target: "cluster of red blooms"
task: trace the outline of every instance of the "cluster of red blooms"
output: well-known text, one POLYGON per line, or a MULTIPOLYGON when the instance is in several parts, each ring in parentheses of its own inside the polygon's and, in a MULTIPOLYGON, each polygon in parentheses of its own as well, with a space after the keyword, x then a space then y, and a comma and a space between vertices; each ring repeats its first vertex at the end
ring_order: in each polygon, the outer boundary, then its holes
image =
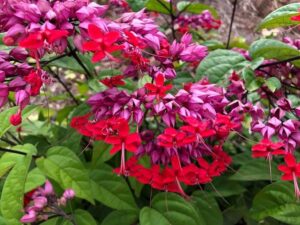
POLYGON ((171 160, 171 166, 162 167, 158 164, 152 164, 151 168, 146 168, 142 165, 138 163, 138 158, 136 154, 139 147, 142 143, 139 133, 130 133, 128 121, 123 118, 118 118, 114 117, 106 120, 94 121, 89 120, 91 114, 87 114, 83 116, 74 117, 71 122, 71 127, 75 128, 80 133, 95 140, 101 140, 113 146, 109 153, 114 154, 121 151, 121 163, 120 167, 114 170, 117 174, 134 177, 141 183, 150 185, 156 189, 179 193, 186 196, 182 188, 181 183, 188 185, 199 185, 211 182, 213 177, 220 176, 227 168, 231 162, 231 158, 222 150, 221 141, 220 145, 216 145, 211 149, 205 143, 204 139, 209 138, 213 136, 218 137, 222 140, 228 136, 233 127, 228 116, 218 114, 214 128, 210 130, 208 122, 202 122, 192 117, 187 117, 185 121, 186 125, 181 126, 179 130, 172 128, 166 128, 164 132, 157 137, 157 145, 163 147, 166 151, 175 150, 171 160), (200 143, 208 149, 205 155, 210 156, 211 160, 207 160, 202 156, 197 157, 194 161, 183 165, 178 152, 184 150, 180 148, 188 145, 195 146, 200 143), (125 159, 126 155, 126 150, 133 153, 130 159, 126 163, 125 159), (198 166, 193 163, 197 162, 198 166))

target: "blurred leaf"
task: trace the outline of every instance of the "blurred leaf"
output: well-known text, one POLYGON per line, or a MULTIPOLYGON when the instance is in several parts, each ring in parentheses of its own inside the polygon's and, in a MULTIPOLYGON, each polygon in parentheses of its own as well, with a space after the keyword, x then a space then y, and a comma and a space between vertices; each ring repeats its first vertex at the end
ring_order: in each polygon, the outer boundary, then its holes
MULTIPOLYGON (((76 225, 97 225, 97 223, 91 214, 87 211, 81 209, 77 209, 73 214, 74 220, 76 223, 76 225)), ((70 220, 66 220, 60 225, 75 225, 70 220)))
POLYGON ((165 0, 148 0, 148 2, 146 4, 146 9, 150 11, 153 11, 165 14, 170 14, 170 6, 169 2, 168 2, 165 0))
POLYGON ((161 213, 154 209, 148 207, 144 207, 140 212, 140 225, 154 225, 152 224, 159 225, 171 225, 171 223, 167 220, 168 219, 161 214, 161 213))
POLYGON ((120 75, 123 73, 120 70, 116 69, 104 69, 100 71, 97 77, 100 79, 101 79, 105 77, 111 77, 116 75, 120 75))
POLYGON ((42 171, 49 177, 56 181, 63 189, 72 188, 75 192, 77 197, 85 199, 94 204, 93 194, 91 188, 91 183, 89 179, 88 172, 80 160, 72 151, 65 147, 56 146, 51 148, 47 151, 47 158, 42 157, 36 160, 36 163, 40 170, 42 171))
POLYGON ((263 19, 259 25, 259 29, 267 28, 272 29, 272 28, 288 26, 294 25, 298 25, 300 23, 297 21, 293 21, 292 22, 291 17, 299 14, 300 3, 292 3, 279 8, 276 10, 272 12, 263 19))
MULTIPOLYGON (((67 56, 60 59, 53 61, 47 65, 51 66, 55 66, 61 68, 67 69, 72 71, 77 72, 84 74, 85 74, 85 71, 75 59, 76 58, 72 57, 67 56)), ((85 54, 85 55, 78 53, 77 54, 78 56, 89 71, 91 74, 93 71, 95 66, 96 65, 91 62, 91 58, 89 55, 85 54)), ((45 60, 51 60, 50 56, 48 59, 46 57, 45 60)), ((56 57, 51 57, 54 58, 56 57)))
POLYGON ((22 212, 23 206, 23 200, 25 184, 27 173, 31 162, 32 156, 28 155, 18 162, 9 174, 6 179, 3 188, 1 198, 1 211, 2 215, 7 221, 8 225, 18 225, 22 224, 19 221, 23 214, 22 212))
POLYGON ((207 48, 211 51, 213 50, 225 48, 225 46, 221 41, 212 39, 213 40, 207 40, 201 43, 203 45, 207 47, 209 47, 207 48))
POLYGON ((107 89, 107 87, 97 79, 92 79, 88 81, 88 85, 92 91, 99 92, 103 91, 107 89))
MULTIPOLYGON (((239 169, 234 175, 230 177, 231 180, 244 181, 251 181, 266 180, 270 180, 271 178, 270 172, 269 163, 267 160, 259 159, 252 159, 254 160, 249 160, 249 162, 245 164, 242 165, 239 169)), ((277 169, 277 165, 273 160, 271 169, 272 173, 272 180, 276 180, 280 179, 280 173, 277 169)))
POLYGON ((166 193, 159 193, 153 198, 152 203, 152 207, 164 217, 168 220, 170 224, 175 225, 181 225, 185 224, 192 225, 201 225, 206 224, 203 218, 198 214, 197 210, 193 207, 191 203, 185 200, 180 196, 177 194, 164 192, 166 193))
MULTIPOLYGON (((10 123, 10 116, 16 113, 19 107, 12 107, 0 113, 0 122, 1 120, 0 129, 0 137, 2 137, 12 126, 10 123)), ((29 116, 35 111, 40 107, 38 107, 33 105, 29 105, 31 106, 28 106, 23 110, 22 115, 23 120, 24 120, 29 116)))
POLYGON ((288 182, 277 182, 269 185, 264 188, 255 196, 252 207, 251 211, 251 216, 257 220, 262 220, 268 217, 272 217, 282 222, 287 224, 291 224, 295 225, 300 224, 300 206, 295 197, 294 192, 294 188, 292 184, 288 182))
POLYGON ((101 225, 131 225, 136 223, 138 219, 138 217, 136 211, 113 211, 105 217, 106 218, 102 221, 101 225))
POLYGON ((273 92, 275 92, 275 91, 280 89, 281 87, 281 83, 279 79, 275 77, 271 77, 267 79, 265 83, 266 83, 267 87, 273 92))
POLYGON ((128 3, 133 11, 136 12, 144 8, 145 8, 145 3, 146 5, 147 0, 127 0, 128 3))
POLYGON ((140 88, 145 87, 143 86, 147 83, 151 83, 152 79, 153 78, 148 75, 144 75, 143 77, 138 80, 138 84, 137 87, 140 88))
POLYGON ((196 78, 196 80, 200 80, 203 76, 207 76, 209 80, 213 83, 220 83, 224 82, 225 79, 226 81, 226 75, 232 71, 234 67, 238 66, 239 64, 247 62, 246 61, 246 59, 240 54, 236 52, 228 50, 220 49, 219 49, 209 53, 209 54, 199 65, 197 69, 196 78))
MULTIPOLYGON (((300 51, 293 47, 280 41, 271 39, 261 39, 252 43, 249 49, 249 53, 252 58, 255 59, 259 57, 265 57, 263 58, 268 59, 285 60, 296 56, 300 56, 300 51)), ((292 62, 295 66, 300 66, 300 60, 297 60, 292 62)))
POLYGON ((129 188, 123 177, 118 176, 113 173, 113 169, 108 165, 102 164, 100 168, 100 165, 98 168, 91 171, 91 179, 92 183, 93 197, 98 201, 111 208, 121 210, 136 209, 136 204, 129 188))
POLYGON ((225 177, 224 175, 221 177, 217 177, 213 180, 212 184, 208 184, 205 186, 205 190, 211 194, 216 197, 222 198, 236 195, 240 195, 242 193, 246 191, 246 190, 241 184, 236 181, 230 180, 229 177, 225 177))
POLYGON ((220 17, 219 16, 217 10, 212 7, 208 5, 194 2, 185 1, 181 1, 177 3, 177 7, 178 11, 182 11, 191 13, 195 14, 199 14, 206 10, 210 11, 212 15, 216 18, 220 17))

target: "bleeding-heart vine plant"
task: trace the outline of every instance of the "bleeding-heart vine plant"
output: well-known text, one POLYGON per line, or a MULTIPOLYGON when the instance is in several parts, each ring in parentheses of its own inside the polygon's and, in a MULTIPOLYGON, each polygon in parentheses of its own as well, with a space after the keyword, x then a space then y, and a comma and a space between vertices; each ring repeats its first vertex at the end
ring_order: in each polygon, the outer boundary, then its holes
MULTIPOLYGON (((0 30, 2 38, 0 49, 0 150, 3 154, 0 159, 0 176, 4 178, 1 183, 0 223, 10 225, 21 224, 126 225, 141 224, 173 225, 270 224, 300 224, 299 190, 300 164, 297 160, 297 150, 300 146, 300 41, 286 36, 281 40, 266 36, 250 44, 241 39, 231 37, 236 11, 239 7, 238 1, 234 1, 228 36, 224 41, 217 31, 222 24, 221 18, 213 7, 193 1, 158 0, 138 1, 113 0, 105 1, 69 0, 1 0, 0 5, 0 30)), ((300 22, 300 3, 293 3, 282 7, 271 13, 259 24, 258 29, 272 29, 282 27, 297 29, 300 22)))

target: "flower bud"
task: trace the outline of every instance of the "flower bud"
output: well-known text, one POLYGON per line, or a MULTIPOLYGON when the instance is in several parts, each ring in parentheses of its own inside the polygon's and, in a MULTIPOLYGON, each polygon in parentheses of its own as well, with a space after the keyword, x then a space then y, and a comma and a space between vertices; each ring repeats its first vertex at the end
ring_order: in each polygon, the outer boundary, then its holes
POLYGON ((23 90, 19 90, 21 91, 16 92, 15 99, 16 99, 16 103, 19 107, 20 105, 20 108, 21 110, 25 108, 29 103, 30 99, 30 97, 27 91, 23 90))
POLYGON ((22 61, 21 62, 25 61, 28 55, 27 51, 23 48, 19 47, 15 47, 17 48, 12 49, 9 53, 11 57, 12 57, 18 61, 22 61))
POLYGON ((20 222, 25 223, 31 223, 35 222, 37 218, 36 216, 36 212, 34 210, 30 210, 27 215, 26 213, 20 220, 20 222))
POLYGON ((34 207, 39 210, 43 209, 47 204, 47 198, 40 196, 41 197, 36 197, 34 200, 34 207))
POLYGON ((21 113, 18 112, 18 113, 11 115, 10 119, 10 123, 14 126, 17 126, 21 124, 22 122, 22 118, 21 113))
POLYGON ((47 180, 45 183, 44 189, 44 193, 46 196, 51 195, 55 194, 54 193, 53 187, 51 183, 47 180))
POLYGON ((63 194, 63 197, 67 199, 73 199, 75 197, 75 193, 73 189, 66 189, 63 194))

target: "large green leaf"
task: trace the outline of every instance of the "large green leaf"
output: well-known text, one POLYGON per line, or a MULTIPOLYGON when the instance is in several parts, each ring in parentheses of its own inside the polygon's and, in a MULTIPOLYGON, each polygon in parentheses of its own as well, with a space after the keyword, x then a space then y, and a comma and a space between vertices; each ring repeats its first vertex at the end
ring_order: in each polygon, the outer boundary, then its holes
POLYGON ((191 198, 191 202, 195 207, 198 211, 198 212, 204 219, 207 225, 212 225, 210 224, 217 225, 223 225, 223 218, 217 202, 213 196, 209 193, 202 191, 197 191, 192 194, 191 198))
MULTIPOLYGON (((10 123, 9 118, 10 120, 10 116, 16 113, 19 107, 12 107, 0 113, 0 122, 1 120, 0 127, 0 137, 4 135, 12 126, 10 123)), ((29 105, 31 106, 28 106, 23 110, 22 115, 23 120, 29 116, 36 110, 38 109, 38 107, 33 105, 29 105)))
POLYGON ((270 180, 272 177, 272 180, 279 180, 280 178, 280 173, 277 169, 277 165, 273 162, 272 161, 271 172, 270 170, 269 163, 267 160, 259 159, 255 159, 253 160, 249 160, 249 162, 241 166, 237 172, 230 178, 231 180, 246 181, 247 181, 270 180))
POLYGON ((206 224, 203 218, 198 214, 197 210, 193 207, 191 203, 186 200, 185 200, 177 194, 171 193, 158 193, 153 199, 152 203, 152 207, 161 214, 168 220, 170 224, 175 225, 181 225, 185 224, 194 225, 201 225, 206 224))
POLYGON ((209 10, 214 17, 219 17, 218 12, 212 7, 208 5, 195 2, 183 1, 181 1, 177 3, 177 7, 178 11, 182 11, 191 13, 195 14, 199 14, 205 10, 209 10))
MULTIPOLYGON (((1 156, 0 163, 0 177, 1 177, 7 173, 16 163, 24 158, 24 155, 22 155, 14 153, 10 153, 6 152, 1 156)), ((30 144, 26 144, 24 145, 17 145, 11 148, 13 150, 26 153, 31 154, 33 155, 37 153, 37 149, 32 145, 30 144)))
MULTIPOLYGON (((270 59, 283 60, 291 58, 296 56, 300 56, 300 51, 293 47, 280 41, 271 39, 263 39, 253 42, 249 49, 250 56, 254 59, 255 59, 259 57, 263 57, 266 59, 270 59)), ((292 63, 298 66, 300 66, 300 60, 296 60, 298 61, 293 61, 292 63)))
POLYGON ((25 190, 24 192, 26 193, 38 187, 43 185, 45 183, 46 179, 45 175, 41 172, 39 168, 33 168, 28 174, 25 185, 25 190))
POLYGON ((9 174, 4 184, 1 197, 1 211, 2 215, 6 220, 8 224, 13 225, 17 225, 21 224, 19 221, 22 216, 24 190, 27 173, 31 162, 32 156, 28 154, 25 158, 24 156, 23 159, 17 162, 15 166, 9 174))
POLYGON ((208 76, 208 79, 213 83, 221 83, 226 79, 226 75, 234 69, 240 65, 243 65, 246 61, 246 59, 240 54, 236 52, 228 50, 220 49, 219 49, 209 53, 209 54, 200 64, 197 69, 196 80, 200 80, 203 76, 208 76))
POLYGON ((281 81, 276 77, 271 77, 267 79, 265 83, 266 83, 267 87, 273 92, 275 92, 277 90, 281 88, 281 81))
POLYGON ((123 178, 113 173, 113 169, 107 165, 103 164, 99 167, 91 171, 91 175, 93 195, 96 200, 100 202, 109 207, 120 210, 136 209, 136 205, 133 197, 129 188, 127 184, 123 178))
POLYGON ((47 152, 47 157, 45 158, 43 157, 36 160, 36 162, 40 170, 44 172, 47 176, 51 178, 61 185, 62 189, 72 188, 75 192, 77 197, 85 199, 94 204, 93 193, 92 195, 91 184, 89 177, 88 172, 78 157, 69 149, 65 147, 57 146, 50 148, 47 152))
POLYGON ((145 207, 141 210, 140 214, 139 219, 140 217, 140 225, 154 225, 152 224, 159 225, 171 225, 171 224, 163 214, 152 208, 146 207, 145 207))
POLYGON ((295 197, 294 192, 294 188, 292 184, 288 182, 278 182, 269 185, 264 188, 255 196, 252 207, 251 212, 252 217, 258 220, 262 220, 268 217, 272 217, 282 222, 287 224, 291 224, 295 225, 300 224, 300 206, 295 197))
POLYGON ((165 14, 170 14, 170 6, 169 2, 168 2, 165 0, 148 0, 148 2, 146 4, 146 9, 150 11, 153 11, 165 14))
POLYGON ((135 224, 138 219, 138 216, 135 210, 133 211, 115 211, 111 212, 108 216, 105 217, 101 224, 102 225, 130 225, 135 224))
POLYGON ((293 21, 289 18, 292 18, 290 17, 299 14, 300 3, 294 3, 292 4, 286 5, 280 8, 279 8, 271 13, 266 17, 263 19, 259 26, 259 29, 268 28, 273 28, 287 26, 300 24, 296 21, 293 21))

